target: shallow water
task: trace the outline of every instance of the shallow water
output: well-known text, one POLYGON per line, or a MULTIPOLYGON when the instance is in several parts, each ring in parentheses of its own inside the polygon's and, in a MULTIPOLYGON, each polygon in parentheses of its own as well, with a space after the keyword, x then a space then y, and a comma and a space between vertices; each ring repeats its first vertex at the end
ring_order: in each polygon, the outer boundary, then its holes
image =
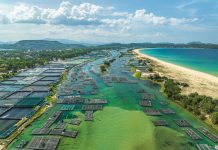
MULTIPOLYGON (((195 127, 204 126, 204 124, 178 106, 172 103, 167 106, 161 106, 159 101, 165 101, 170 102, 167 98, 160 93, 160 88, 159 86, 148 81, 143 81, 133 78, 131 72, 127 73, 121 73, 121 67, 127 62, 128 58, 121 58, 112 63, 111 68, 107 75, 112 76, 126 77, 129 80, 137 81, 137 84, 119 83, 111 83, 112 87, 105 86, 102 79, 89 71, 91 67, 98 71, 98 65, 100 61, 91 63, 83 67, 84 71, 97 81, 99 87, 98 94, 93 96, 88 94, 85 97, 104 98, 110 102, 102 111, 98 111, 94 113, 95 122, 85 122, 78 128, 80 133, 76 139, 74 140, 69 139, 65 141, 61 141, 59 149, 69 148, 72 142, 73 149, 84 149, 88 146, 90 150, 113 149, 147 149, 145 148, 154 149, 195 149, 195 143, 206 143, 210 145, 215 145, 211 141, 201 135, 204 139, 196 142, 187 137, 183 130, 175 124, 174 119, 185 119, 195 127), (153 106, 158 109, 165 108, 172 108, 177 113, 174 115, 165 115, 157 117, 146 116, 143 111, 143 107, 139 106, 139 101, 142 97, 142 94, 136 92, 139 88, 143 88, 149 93, 153 94, 157 97, 153 102, 153 106), (168 121, 170 127, 156 127, 152 124, 151 120, 157 120, 159 119, 164 119, 168 121)), ((195 131, 195 128, 190 127, 195 131)))
MULTIPOLYGON (((176 149, 180 150, 187 149, 196 149, 195 143, 203 143, 214 146, 215 144, 195 130, 196 127, 205 126, 202 122, 175 104, 171 103, 160 91, 160 87, 159 86, 148 81, 144 81, 133 78, 131 72, 122 72, 124 66, 130 58, 128 57, 124 57, 117 59, 111 65, 109 71, 105 76, 114 76, 125 77, 130 81, 134 81, 137 83, 110 83, 111 87, 106 86, 103 81, 102 77, 89 71, 92 69, 96 71, 100 70, 98 64, 101 64, 106 58, 98 59, 97 61, 91 62, 81 68, 84 72, 95 80, 98 86, 97 95, 89 95, 89 87, 84 89, 84 97, 89 98, 100 98, 107 99, 109 102, 102 111, 96 111, 94 114, 94 121, 92 122, 83 121, 79 126, 68 125, 67 129, 80 131, 76 139, 62 137, 58 147, 58 149, 91 150, 109 150, 113 149, 118 150, 142 150, 147 149, 151 150, 160 149, 165 150, 176 149), (157 109, 170 108, 174 110, 177 114, 172 115, 152 116, 148 116, 143 112, 144 108, 139 105, 139 102, 142 98, 143 93, 138 93, 137 90, 143 88, 148 93, 155 95, 156 99, 152 101, 153 107, 157 109), (182 129, 175 124, 174 119, 184 119, 191 123, 192 127, 190 127, 200 135, 203 139, 198 141, 194 141, 184 133, 182 129), (164 119, 168 122, 169 126, 165 127, 155 127, 152 122, 153 120, 164 119), (162 106, 159 102, 164 101, 170 104, 166 106, 162 106)), ((61 104, 57 104, 38 119, 19 136, 18 140, 13 143, 12 147, 22 139, 26 139, 30 140, 32 137, 31 132, 36 128, 40 128, 55 111, 60 110, 61 104)), ((72 111, 64 112, 61 116, 55 123, 61 120, 68 122, 76 116, 80 119, 84 121, 84 116, 81 110, 81 105, 76 105, 76 110, 72 111)), ((58 90, 62 91, 64 87, 64 84, 71 85, 72 78, 71 73, 76 72, 73 68, 69 73, 67 81, 60 86, 58 90)), ((113 52, 113 56, 116 56, 116 52, 113 52)), ((207 128, 211 130, 208 126, 207 128)))
POLYGON ((218 76, 218 49, 197 49, 169 48, 157 48, 151 49, 153 48, 148 48, 146 49, 140 51, 140 52, 159 59, 167 62, 186 67, 199 71, 207 73, 218 76))

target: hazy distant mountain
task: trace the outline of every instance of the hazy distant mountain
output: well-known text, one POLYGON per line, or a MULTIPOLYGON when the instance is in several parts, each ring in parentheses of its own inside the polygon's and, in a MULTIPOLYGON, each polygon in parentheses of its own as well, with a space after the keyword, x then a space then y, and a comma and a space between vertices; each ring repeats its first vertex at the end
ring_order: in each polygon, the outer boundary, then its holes
POLYGON ((51 41, 57 41, 64 44, 83 44, 81 43, 76 41, 65 39, 56 39, 46 38, 42 40, 51 41))
POLYGON ((205 44, 199 41, 194 41, 192 42, 186 43, 189 44, 205 44))
POLYGON ((108 48, 115 48, 113 49, 120 48, 147 48, 173 48, 209 48, 218 49, 218 45, 217 44, 213 44, 207 43, 208 44, 197 42, 193 42, 185 44, 181 43, 182 44, 168 43, 128 43, 130 44, 115 43, 99 45, 91 44, 75 44, 77 43, 71 44, 75 41, 61 39, 62 42, 58 41, 52 41, 52 39, 48 40, 25 40, 19 41, 13 44, 0 44, 0 49, 7 49, 26 50, 56 50, 63 49, 82 48, 88 47, 103 48, 101 49, 108 48), (64 42, 66 43, 61 43, 64 42), (68 43, 70 44, 65 44, 68 43))
POLYGON ((19 41, 14 44, 2 44, 0 45, 0 49, 10 49, 27 50, 47 50, 60 49, 77 48, 83 48, 86 46, 79 44, 64 44, 60 42, 56 41, 40 40, 21 40, 23 41, 19 41))
POLYGON ((128 48, 205 48, 218 49, 218 44, 204 43, 196 42, 192 42, 190 43, 181 43, 177 44, 173 43, 128 43, 130 44, 115 43, 107 44, 98 46, 98 47, 105 48, 121 48, 119 47, 128 48))
POLYGON ((102 45, 106 43, 98 42, 89 42, 91 41, 81 42, 72 40, 64 39, 56 39, 46 38, 42 40, 52 41, 56 41, 60 42, 64 44, 79 44, 87 46, 93 46, 102 45))
POLYGON ((4 42, 0 41, 0 44, 13 44, 17 42, 15 41, 10 41, 4 42))

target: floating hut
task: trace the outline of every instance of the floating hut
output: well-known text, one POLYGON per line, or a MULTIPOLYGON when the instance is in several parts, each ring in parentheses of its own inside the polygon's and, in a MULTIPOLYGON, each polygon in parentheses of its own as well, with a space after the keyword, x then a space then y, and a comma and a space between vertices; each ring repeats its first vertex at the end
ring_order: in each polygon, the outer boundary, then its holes
POLYGON ((167 124, 166 120, 158 120, 156 121, 152 121, 155 126, 168 126, 168 122, 167 124))
POLYGON ((33 149, 48 150, 55 150, 57 147, 60 140, 60 138, 58 137, 34 137, 28 145, 27 148, 29 149, 33 149))
POLYGON ((148 107, 152 107, 152 102, 151 101, 141 100, 139 103, 140 106, 148 107))
POLYGON ((186 134, 192 138, 194 140, 201 140, 202 138, 193 130, 189 128, 185 128, 187 129, 183 129, 186 133, 186 134))
POLYGON ((93 111, 85 111, 85 121, 93 121, 93 111))
POLYGON ((103 109, 103 106, 101 105, 83 105, 82 108, 82 110, 87 111, 101 110, 103 109))
POLYGON ((196 129, 203 134, 205 136, 215 143, 218 143, 218 139, 217 135, 214 134, 210 132, 210 131, 203 127, 198 128, 196 129))
POLYGON ((187 127, 191 126, 188 121, 187 121, 183 119, 177 119, 175 120, 174 120, 176 124, 180 127, 187 127))
POLYGON ((162 115, 157 109, 151 108, 147 108, 144 110, 145 114, 152 116, 158 116, 162 115))

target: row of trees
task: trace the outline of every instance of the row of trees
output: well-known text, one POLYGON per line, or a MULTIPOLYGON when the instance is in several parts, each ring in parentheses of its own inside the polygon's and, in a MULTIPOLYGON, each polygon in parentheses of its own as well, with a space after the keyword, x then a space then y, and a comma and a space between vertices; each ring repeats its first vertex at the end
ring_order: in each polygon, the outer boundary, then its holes
POLYGON ((210 118, 213 124, 218 124, 218 100, 216 100, 211 97, 203 95, 199 95, 198 93, 192 93, 188 95, 181 95, 181 87, 180 89, 181 84, 178 83, 171 79, 167 79, 164 84, 164 91, 169 98, 177 102, 179 102, 179 104, 191 112, 192 112, 200 118, 204 120, 206 115, 210 115, 210 118))
POLYGON ((58 82, 51 85, 51 89, 50 94, 46 97, 46 101, 49 103, 55 103, 57 99, 56 94, 58 89, 58 85, 67 79, 67 76, 69 72, 69 69, 68 69, 64 71, 60 78, 58 82))

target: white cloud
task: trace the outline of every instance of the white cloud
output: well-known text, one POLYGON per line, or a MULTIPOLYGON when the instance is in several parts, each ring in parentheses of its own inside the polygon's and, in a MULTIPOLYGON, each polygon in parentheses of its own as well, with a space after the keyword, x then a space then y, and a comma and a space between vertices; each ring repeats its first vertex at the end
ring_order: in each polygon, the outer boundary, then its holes
POLYGON ((153 35, 155 38, 161 38, 166 36, 162 33, 158 32, 153 35))
POLYGON ((103 8, 100 6, 94 5, 89 3, 85 3, 78 5, 73 5, 69 2, 63 2, 59 5, 61 6, 57 9, 47 9, 43 10, 42 14, 43 14, 42 18, 47 21, 47 23, 52 24, 56 24, 75 25, 84 25, 99 24, 98 20, 97 20, 96 16, 103 8))
POLYGON ((147 24, 160 25, 169 25, 176 26, 174 25, 184 24, 192 22, 197 21, 197 18, 190 19, 182 18, 168 18, 161 16, 157 16, 152 13, 146 12, 145 8, 140 10, 136 10, 136 11, 133 17, 133 20, 139 21, 143 22, 147 24))
POLYGON ((106 42, 118 42, 122 41, 129 42, 157 41, 162 39, 167 40, 174 40, 174 38, 170 39, 172 34, 177 33, 177 31, 184 32, 200 32, 198 26, 193 26, 192 22, 198 21, 196 18, 179 18, 167 17, 148 12, 144 9, 138 10, 131 12, 119 11, 115 8, 111 6, 104 6, 88 3, 83 3, 76 5, 70 2, 66 1, 61 3, 57 8, 45 8, 38 6, 21 3, 14 6, 7 6, 7 9, 0 9, 0 39, 3 40, 7 39, 11 40, 28 39, 57 38, 63 38, 76 40, 80 41, 87 40, 106 42))
POLYGON ((44 24, 46 23, 51 24, 55 24, 76 25, 98 24, 98 19, 97 21, 96 15, 98 15, 103 8, 103 7, 96 5, 88 3, 83 3, 79 5, 74 5, 67 1, 66 2, 62 2, 59 7, 59 8, 55 9, 51 8, 41 8, 37 6, 29 6, 25 4, 20 4, 16 6, 14 6, 13 10, 7 14, 6 13, 1 13, 0 19, 2 23, 3 22, 2 20, 6 18, 10 21, 7 23, 23 23, 44 24))
POLYGON ((10 22, 8 18, 1 12, 0 13, 0 23, 5 24, 9 23, 10 22))
POLYGON ((60 4, 58 8, 43 8, 36 6, 31 6, 24 4, 20 4, 14 7, 8 14, 5 12, 0 13, 0 23, 26 23, 39 24, 72 25, 70 26, 77 25, 108 25, 108 27, 123 26, 122 28, 129 29, 131 25, 138 22, 146 24, 157 25, 170 25, 174 26, 176 25, 183 24, 195 21, 198 19, 174 18, 167 18, 162 16, 158 16, 152 13, 146 11, 145 9, 137 10, 133 13, 123 12, 116 12, 112 6, 108 7, 104 7, 97 5, 88 3, 84 3, 77 5, 75 5, 68 1, 65 1, 60 4))
POLYGON ((113 16, 122 17, 126 17, 130 14, 127 12, 113 12, 113 16))
POLYGON ((4 16, 7 17, 11 24, 12 23, 35 23, 33 24, 41 23, 45 23, 45 22, 42 18, 41 16, 43 9, 39 8, 40 7, 34 6, 29 7, 26 5, 21 5, 21 4, 17 6, 14 6, 14 8, 12 12, 11 12, 7 15, 4 16))
POLYGON ((105 8, 108 10, 112 10, 116 9, 112 6, 110 6, 105 8))

